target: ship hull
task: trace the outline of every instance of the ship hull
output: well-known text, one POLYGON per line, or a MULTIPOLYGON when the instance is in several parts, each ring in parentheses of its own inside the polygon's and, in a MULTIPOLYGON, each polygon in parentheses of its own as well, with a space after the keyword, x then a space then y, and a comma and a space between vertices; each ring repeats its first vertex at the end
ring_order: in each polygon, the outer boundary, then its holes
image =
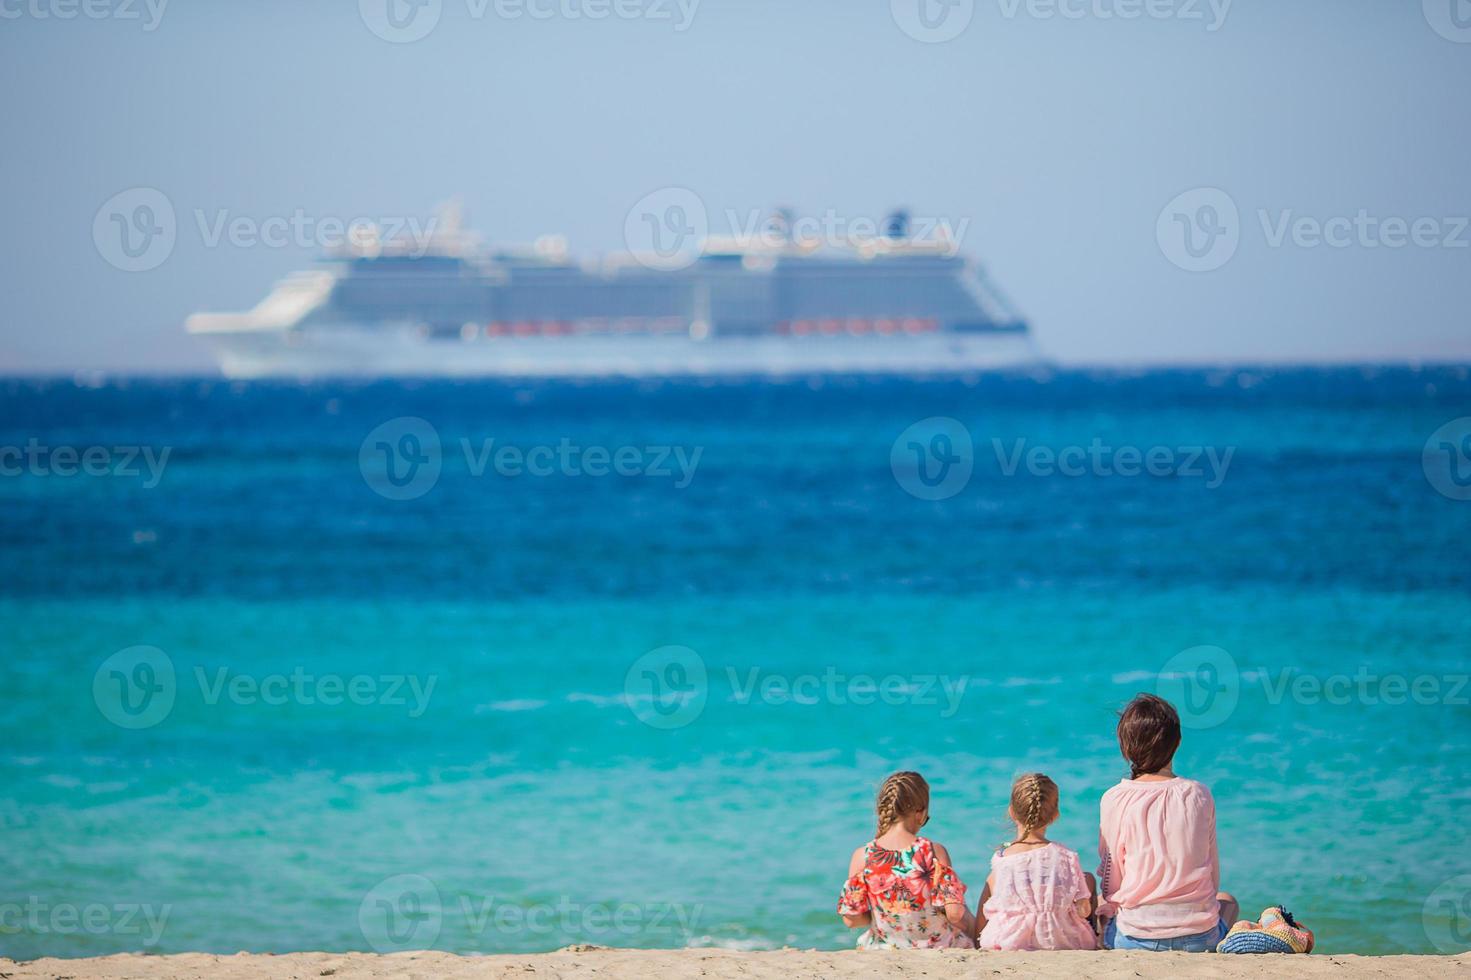
POLYGON ((938 332, 919 336, 804 337, 760 336, 709 337, 698 341, 685 335, 585 337, 477 337, 471 340, 433 339, 408 326, 395 328, 220 333, 209 337, 225 376, 232 378, 371 376, 477 377, 731 376, 842 373, 942 373, 1019 368, 1039 362, 1027 331, 975 333, 938 332))

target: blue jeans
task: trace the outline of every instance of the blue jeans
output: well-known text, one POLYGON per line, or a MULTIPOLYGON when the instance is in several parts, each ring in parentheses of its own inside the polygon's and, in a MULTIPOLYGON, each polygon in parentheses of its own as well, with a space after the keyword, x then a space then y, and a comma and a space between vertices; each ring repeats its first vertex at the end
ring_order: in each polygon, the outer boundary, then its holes
POLYGON ((1159 939, 1137 939, 1118 933, 1115 919, 1110 919, 1105 932, 1104 945, 1110 949, 1133 949, 1153 951, 1212 952, 1230 929, 1223 919, 1215 927, 1199 934, 1159 939))

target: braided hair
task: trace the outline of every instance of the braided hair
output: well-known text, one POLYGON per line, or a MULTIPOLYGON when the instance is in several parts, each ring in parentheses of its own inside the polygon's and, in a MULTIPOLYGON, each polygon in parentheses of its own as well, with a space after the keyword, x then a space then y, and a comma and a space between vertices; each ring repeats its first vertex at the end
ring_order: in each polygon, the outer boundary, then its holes
POLYGON ((1059 791, 1055 782, 1042 773, 1029 773, 1018 777, 1013 786, 1010 807, 1013 821, 1024 829, 1023 837, 1033 831, 1040 831, 1059 817, 1059 791))
POLYGON ((877 821, 877 836, 881 836, 905 817, 927 809, 929 805, 929 785, 919 773, 911 771, 899 771, 888 776, 881 785, 876 799, 877 821))

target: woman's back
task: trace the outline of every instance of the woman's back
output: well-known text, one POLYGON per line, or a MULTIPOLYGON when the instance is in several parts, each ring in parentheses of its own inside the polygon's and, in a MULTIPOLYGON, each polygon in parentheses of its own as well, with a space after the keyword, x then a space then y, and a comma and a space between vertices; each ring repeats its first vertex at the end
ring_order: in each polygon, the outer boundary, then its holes
POLYGON ((1165 938, 1199 933, 1216 926, 1220 912, 1217 896, 1219 881, 1214 802, 1208 789, 1198 782, 1176 776, 1159 780, 1126 779, 1106 792, 1100 806, 1100 885, 1104 902, 1102 914, 1116 917, 1118 930, 1131 937, 1165 938))

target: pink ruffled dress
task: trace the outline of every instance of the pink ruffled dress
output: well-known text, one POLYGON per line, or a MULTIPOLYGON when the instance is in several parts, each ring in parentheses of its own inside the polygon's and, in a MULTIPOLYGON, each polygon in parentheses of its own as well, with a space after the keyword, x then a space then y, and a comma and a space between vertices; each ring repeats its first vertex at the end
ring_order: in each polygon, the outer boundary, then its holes
POLYGON ((1076 852, 1055 843, 1043 847, 1007 855, 999 848, 991 860, 992 891, 983 908, 986 924, 976 944, 983 949, 1017 951, 1052 950, 1093 950, 1098 942, 1087 921, 1079 915, 1074 903, 1089 898, 1089 889, 1076 852))

